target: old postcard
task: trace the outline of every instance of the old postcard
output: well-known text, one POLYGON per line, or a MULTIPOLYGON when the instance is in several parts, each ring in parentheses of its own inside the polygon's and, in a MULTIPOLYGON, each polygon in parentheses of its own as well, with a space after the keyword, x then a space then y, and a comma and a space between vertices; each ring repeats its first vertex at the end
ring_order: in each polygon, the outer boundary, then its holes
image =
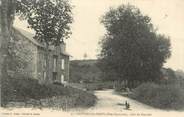
POLYGON ((89 117, 160 117, 164 116, 171 117, 184 117, 184 17, 184 0, 0 0, 0 58, 1 98, 0 117, 89 117))

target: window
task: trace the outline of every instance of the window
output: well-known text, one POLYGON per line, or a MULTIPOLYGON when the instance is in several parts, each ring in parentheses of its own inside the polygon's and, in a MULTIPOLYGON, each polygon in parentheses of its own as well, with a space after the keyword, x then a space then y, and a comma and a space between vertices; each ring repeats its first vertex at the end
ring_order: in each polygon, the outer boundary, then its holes
POLYGON ((43 79, 46 80, 46 72, 44 70, 43 75, 43 79))
POLYGON ((53 72, 53 81, 55 82, 57 78, 57 72, 53 72))
POLYGON ((64 76, 65 75, 61 74, 61 83, 64 83, 64 76))
POLYGON ((46 56, 44 56, 44 60, 43 67, 46 68, 46 56))
POLYGON ((53 72, 56 72, 57 66, 57 56, 54 56, 53 59, 53 72))
POLYGON ((63 58, 61 61, 61 69, 64 70, 65 64, 65 62, 63 58))

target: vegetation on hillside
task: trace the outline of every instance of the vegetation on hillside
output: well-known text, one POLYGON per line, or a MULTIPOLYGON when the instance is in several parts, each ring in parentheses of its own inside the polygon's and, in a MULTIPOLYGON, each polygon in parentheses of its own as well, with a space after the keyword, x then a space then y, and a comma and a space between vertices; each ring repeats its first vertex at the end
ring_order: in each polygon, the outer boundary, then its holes
POLYGON ((100 79, 101 72, 99 68, 98 68, 96 64, 97 60, 72 60, 74 61, 70 61, 70 82, 77 83, 83 82, 85 83, 89 83, 98 82, 102 79, 100 79))
POLYGON ((112 89, 114 85, 114 82, 110 81, 103 80, 101 76, 102 74, 101 70, 98 67, 96 63, 97 63, 97 60, 93 59, 95 60, 74 60, 70 62, 70 81, 71 85, 84 89, 89 90, 97 90, 108 89, 112 89))

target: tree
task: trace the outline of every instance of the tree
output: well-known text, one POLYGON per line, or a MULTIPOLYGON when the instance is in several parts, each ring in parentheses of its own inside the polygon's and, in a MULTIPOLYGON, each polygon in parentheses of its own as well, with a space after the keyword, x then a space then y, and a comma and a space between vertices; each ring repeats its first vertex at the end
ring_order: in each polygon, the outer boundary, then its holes
MULTIPOLYGON (((0 90, 4 89, 5 85, 5 81, 8 76, 6 69, 7 71, 7 65, 8 49, 8 44, 10 40, 12 37, 11 33, 12 25, 14 17, 15 7, 15 1, 13 0, 0 0, 0 90)), ((6 99, 2 97, 1 98, 0 97, 1 101, 2 102, 6 99)), ((1 91, 1 95, 2 95, 7 92, 1 91)), ((1 103, 1 107, 3 104, 3 103, 1 103)))
POLYGON ((6 78, 7 76, 7 66, 6 62, 7 64, 8 50, 8 44, 11 38, 12 38, 11 31, 14 18, 15 8, 15 1, 13 0, 0 0, 0 57, 1 55, 0 60, 0 77, 2 81, 2 78, 6 78))
POLYGON ((49 46, 51 45, 58 46, 61 42, 62 44, 63 40, 68 38, 71 33, 70 28, 70 24, 72 23, 72 19, 71 15, 72 15, 71 11, 71 7, 68 1, 66 0, 36 0, 28 1, 30 0, 24 1, 24 0, 20 2, 17 2, 17 6, 19 6, 17 10, 19 15, 27 20, 30 26, 30 28, 34 29, 36 33, 34 37, 34 39, 35 39, 44 44, 45 44, 46 50, 46 56, 45 54, 46 62, 46 76, 48 80, 49 60, 49 46))
POLYGON ((111 8, 110 11, 105 14, 102 19, 101 22, 105 27, 107 31, 104 37, 100 43, 102 48, 99 56, 99 60, 98 65, 103 72, 106 79, 117 80, 127 80, 128 84, 132 81, 136 80, 143 81, 154 81, 159 78, 161 74, 160 70, 163 64, 170 55, 170 44, 169 37, 157 33, 157 32, 154 28, 150 18, 148 16, 141 14, 140 10, 134 6, 127 4, 129 5, 122 5, 116 9, 111 8))

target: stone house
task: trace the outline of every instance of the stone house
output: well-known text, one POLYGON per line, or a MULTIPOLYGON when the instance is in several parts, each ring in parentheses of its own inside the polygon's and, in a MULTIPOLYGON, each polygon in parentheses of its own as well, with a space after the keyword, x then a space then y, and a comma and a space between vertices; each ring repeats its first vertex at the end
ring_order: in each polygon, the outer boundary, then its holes
POLYGON ((65 43, 64 42, 62 43, 58 46, 50 46, 49 49, 49 79, 46 79, 46 70, 45 47, 43 44, 39 43, 35 40, 33 38, 34 35, 24 30, 20 29, 16 29, 14 30, 16 33, 16 38, 18 38, 22 46, 23 45, 27 47, 25 48, 29 48, 30 51, 31 49, 31 55, 30 53, 26 55, 30 60, 29 61, 27 66, 23 70, 24 73, 27 73, 26 76, 29 77, 36 79, 41 83, 51 83, 58 82, 63 84, 68 82, 69 80, 69 54, 67 54, 65 49, 66 47, 65 43))

